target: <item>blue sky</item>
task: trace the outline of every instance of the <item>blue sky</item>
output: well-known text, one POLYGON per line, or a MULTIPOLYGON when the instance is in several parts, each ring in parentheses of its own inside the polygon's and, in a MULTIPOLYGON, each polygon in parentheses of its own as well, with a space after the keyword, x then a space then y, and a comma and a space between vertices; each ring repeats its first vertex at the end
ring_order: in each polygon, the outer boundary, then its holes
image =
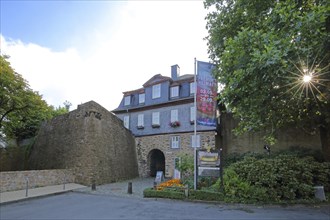
POLYGON ((78 104, 93 100, 110 110, 118 106, 122 97, 122 92, 140 88, 148 80, 157 73, 170 77, 170 66, 176 64, 180 66, 182 74, 193 74, 195 56, 199 60, 208 61, 206 42, 202 39, 207 35, 205 18, 206 14, 202 1, 29 1, 1 0, 1 53, 9 56, 12 67, 28 81, 32 89, 39 92, 49 104, 56 106, 63 105, 64 100, 69 100, 73 105, 71 109, 75 109, 78 104))

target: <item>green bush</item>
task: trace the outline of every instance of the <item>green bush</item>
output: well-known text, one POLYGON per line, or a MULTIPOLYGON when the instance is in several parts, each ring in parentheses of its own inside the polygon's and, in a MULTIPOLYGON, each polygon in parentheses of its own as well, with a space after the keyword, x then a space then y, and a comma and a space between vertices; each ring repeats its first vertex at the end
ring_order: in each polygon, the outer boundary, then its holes
POLYGON ((203 190, 189 190, 189 199, 196 200, 213 201, 222 201, 224 200, 224 196, 223 194, 219 192, 215 192, 203 190))
POLYGON ((186 199, 196 200, 213 201, 223 201, 224 197, 222 193, 209 191, 203 190, 189 190, 189 195, 187 199, 184 192, 184 190, 180 191, 169 189, 159 190, 155 190, 152 188, 148 188, 144 190, 144 197, 149 198, 158 198, 179 199, 181 200, 186 199))
POLYGON ((165 190, 155 190, 152 188, 148 188, 143 191, 143 193, 144 197, 149 198, 160 198, 177 199, 185 199, 185 196, 184 191, 165 190))
MULTIPOLYGON (((267 200, 268 197, 266 189, 262 187, 257 187, 252 185, 248 182, 244 180, 235 172, 233 168, 227 168, 225 171, 223 178, 224 182, 224 201, 226 202, 249 203, 258 203, 258 202, 267 200)), ((220 179, 210 188, 213 189, 219 189, 220 187, 220 179)))
POLYGON ((262 153, 251 152, 239 153, 231 153, 223 155, 223 166, 226 167, 230 166, 230 165, 243 160, 247 157, 252 157, 258 159, 271 158, 275 158, 281 155, 289 155, 294 156, 298 158, 303 158, 308 156, 312 156, 316 161, 320 162, 324 162, 323 155, 321 151, 319 150, 315 150, 298 146, 293 146, 287 149, 276 151, 272 151, 270 155, 269 156, 266 152, 262 153))
POLYGON ((314 191, 313 186, 318 185, 323 185, 327 191, 328 190, 330 178, 329 170, 329 163, 320 163, 316 161, 311 157, 300 158, 290 155, 281 155, 274 158, 257 159, 253 157, 247 157, 243 160, 234 164, 230 167, 242 180, 248 183, 252 186, 265 189, 268 196, 268 201, 277 201, 294 200, 298 199, 303 200, 314 199, 314 191))
POLYGON ((276 157, 280 155, 289 155, 294 156, 300 158, 309 157, 307 156, 312 156, 316 161, 320 162, 324 162, 324 160, 323 155, 321 150, 316 150, 308 148, 297 146, 292 146, 292 147, 272 153, 271 156, 276 157))

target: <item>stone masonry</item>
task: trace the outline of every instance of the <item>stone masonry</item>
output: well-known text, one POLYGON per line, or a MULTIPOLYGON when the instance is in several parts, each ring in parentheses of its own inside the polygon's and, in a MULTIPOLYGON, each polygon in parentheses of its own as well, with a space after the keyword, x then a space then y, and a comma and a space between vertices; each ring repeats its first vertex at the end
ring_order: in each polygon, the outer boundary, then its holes
POLYGON ((130 131, 123 126, 123 122, 110 112, 95 102, 92 101, 79 105, 77 109, 63 115, 57 116, 48 122, 43 124, 40 129, 33 147, 29 162, 29 169, 72 169, 75 176, 75 182, 86 185, 91 185, 94 181, 97 185, 138 177, 138 172, 134 138, 130 131))
POLYGON ((38 170, 22 171, 0 172, 0 192, 4 192, 9 191, 25 189, 26 187, 26 183, 28 180, 28 187, 33 188, 51 185, 59 185, 65 183, 71 183, 75 182, 74 176, 71 170, 57 169, 52 170, 38 170))
MULTIPOLYGON (((137 152, 139 167, 139 176, 144 177, 150 176, 150 152, 155 149, 160 150, 164 154, 165 158, 165 177, 173 177, 174 172, 175 158, 180 157, 180 155, 187 154, 193 156, 194 154, 194 148, 191 147, 191 136, 193 135, 193 131, 188 133, 164 134, 165 135, 155 135, 139 137, 136 137, 137 148, 137 152), (180 136, 180 148, 176 149, 171 148, 170 142, 172 135, 180 136)), ((208 142, 210 146, 215 146, 215 138, 214 131, 206 131, 204 132, 197 132, 197 135, 200 135, 201 139, 201 144, 208 142)))

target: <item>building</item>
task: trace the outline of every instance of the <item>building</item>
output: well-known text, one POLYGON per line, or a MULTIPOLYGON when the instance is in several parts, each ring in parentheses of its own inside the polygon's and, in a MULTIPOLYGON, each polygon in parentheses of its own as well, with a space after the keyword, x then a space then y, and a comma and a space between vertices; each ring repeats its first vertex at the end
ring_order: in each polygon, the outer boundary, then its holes
MULTIPOLYGON (((178 65, 173 65, 171 68, 171 77, 164 76, 160 74, 154 76, 143 84, 142 88, 130 91, 123 92, 123 98, 118 108, 112 111, 115 115, 123 121, 125 127, 131 131, 135 137, 137 155, 139 170, 139 175, 144 177, 149 176, 155 176, 157 171, 163 171, 166 177, 178 177, 179 173, 175 166, 180 159, 180 155, 187 154, 194 155, 194 148, 192 147, 193 139, 195 118, 194 97, 195 86, 193 74, 184 75, 180 75, 180 69, 178 65)), ((197 125, 197 145, 202 146, 208 145, 213 147, 216 146, 216 127, 210 127, 197 125)))

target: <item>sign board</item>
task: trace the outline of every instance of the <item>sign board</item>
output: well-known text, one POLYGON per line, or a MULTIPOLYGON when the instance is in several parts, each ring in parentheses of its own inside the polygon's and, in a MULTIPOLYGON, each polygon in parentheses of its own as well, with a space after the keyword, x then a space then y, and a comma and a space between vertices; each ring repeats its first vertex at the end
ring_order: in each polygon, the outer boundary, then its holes
POLYGON ((156 175, 155 182, 159 183, 164 181, 164 176, 163 171, 157 171, 156 175))
POLYGON ((220 165, 220 157, 218 152, 199 151, 198 151, 198 162, 199 166, 215 167, 219 167, 220 165))
POLYGON ((199 149, 197 158, 198 166, 198 175, 200 176, 204 176, 219 177, 220 175, 220 156, 219 152, 212 152, 209 150, 206 151, 200 150, 199 149))
POLYGON ((198 167, 198 174, 199 176, 210 177, 219 177, 220 175, 220 167, 198 167))

